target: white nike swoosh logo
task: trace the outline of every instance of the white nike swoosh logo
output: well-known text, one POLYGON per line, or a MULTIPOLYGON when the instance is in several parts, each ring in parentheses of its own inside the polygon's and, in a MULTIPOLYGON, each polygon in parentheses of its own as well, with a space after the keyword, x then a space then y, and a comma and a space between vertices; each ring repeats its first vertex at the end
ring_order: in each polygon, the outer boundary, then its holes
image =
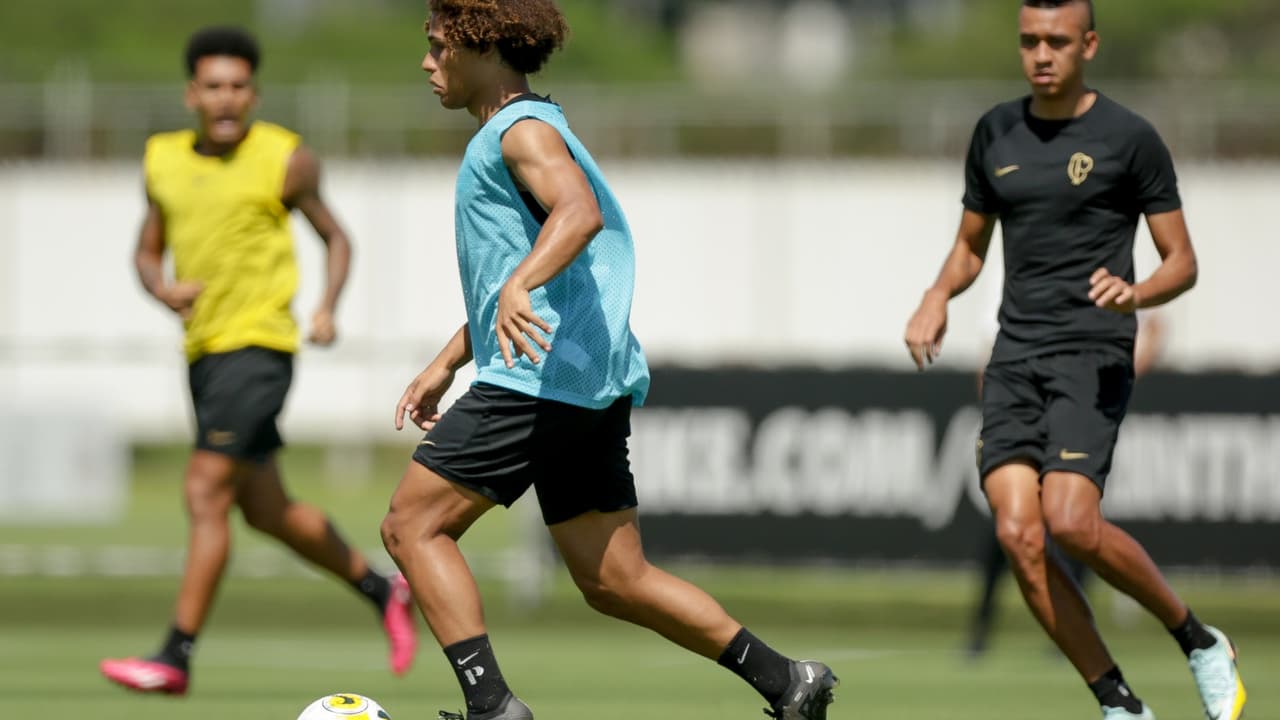
POLYGON ((458 660, 457 663, 458 666, 463 666, 467 664, 471 660, 475 658, 478 654, 478 652, 475 652, 465 658, 458 660))
POLYGON ((420 442, 420 446, 436 446, 436 442, 428 440, 424 440, 420 442))
POLYGON ((806 666, 805 668, 807 676, 806 683, 813 683, 815 676, 812 666, 806 666))
POLYGON ((739 664, 742 664, 747 656, 750 648, 750 644, 748 644, 745 649, 738 661, 739 664))

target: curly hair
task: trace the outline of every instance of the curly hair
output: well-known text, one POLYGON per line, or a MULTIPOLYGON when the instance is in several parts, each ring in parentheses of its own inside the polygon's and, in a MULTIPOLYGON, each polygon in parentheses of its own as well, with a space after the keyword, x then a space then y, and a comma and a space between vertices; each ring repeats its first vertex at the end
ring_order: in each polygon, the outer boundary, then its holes
POLYGON ((552 54, 563 46, 569 32, 567 22, 553 0, 429 0, 428 7, 433 17, 438 18, 446 39, 463 47, 480 52, 496 49, 505 63, 515 71, 525 74, 532 74, 540 71, 552 54))
POLYGON ((204 28, 196 32, 190 37, 184 53, 185 66, 190 77, 194 77, 197 63, 201 58, 211 56, 231 56, 246 60, 253 71, 257 71, 261 58, 259 47, 254 37, 246 31, 237 27, 215 26, 204 28))

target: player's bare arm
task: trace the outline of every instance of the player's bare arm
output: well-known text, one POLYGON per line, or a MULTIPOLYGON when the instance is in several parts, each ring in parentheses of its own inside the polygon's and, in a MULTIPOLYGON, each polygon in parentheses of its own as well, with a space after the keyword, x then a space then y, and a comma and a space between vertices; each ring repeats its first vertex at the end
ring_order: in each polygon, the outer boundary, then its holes
POLYGON ((1198 265, 1182 209, 1148 216, 1147 220, 1154 244, 1162 260, 1160 266, 1144 281, 1131 285, 1122 278, 1113 275, 1105 268, 1098 268, 1092 276, 1089 296, 1098 306, 1115 312, 1130 313, 1139 309, 1159 306, 1171 301, 1195 285, 1198 274, 1198 265))
POLYGON ((327 248, 326 283, 321 300, 312 317, 309 341, 317 345, 326 346, 334 342, 337 335, 334 315, 340 295, 347 280, 351 257, 351 244, 349 238, 320 194, 320 165, 312 152, 304 146, 294 151, 290 159, 283 192, 284 203, 289 207, 301 211, 327 248))
POLYGON ((191 316, 196 299, 203 289, 203 285, 195 282, 168 283, 165 277, 164 260, 166 244, 163 214, 153 200, 148 198, 147 209, 135 253, 135 264, 140 282, 147 292, 185 320, 191 316))
POLYGON ((947 302, 972 285, 983 267, 997 217, 964 209, 955 244, 934 284, 925 293, 920 305, 910 320, 906 332, 905 341, 910 354, 917 367, 922 370, 940 354, 941 344, 947 328, 947 302))
POLYGON ((546 352, 551 352, 551 345, 541 332, 552 333, 552 327, 533 312, 528 292, 545 284, 570 265, 603 227, 603 218, 594 194, 586 177, 570 153, 561 135, 549 125, 535 119, 516 123, 501 141, 504 160, 518 183, 531 193, 548 215, 530 253, 513 272, 500 293, 496 331, 507 367, 514 367, 514 359, 523 353, 535 363, 541 360, 530 340, 546 352))
POLYGON ((395 426, 397 430, 403 429, 406 412, 414 424, 428 432, 440 418, 439 402, 451 385, 458 369, 472 360, 472 350, 468 324, 464 324, 453 336, 436 358, 409 384, 397 405, 395 416, 395 426))

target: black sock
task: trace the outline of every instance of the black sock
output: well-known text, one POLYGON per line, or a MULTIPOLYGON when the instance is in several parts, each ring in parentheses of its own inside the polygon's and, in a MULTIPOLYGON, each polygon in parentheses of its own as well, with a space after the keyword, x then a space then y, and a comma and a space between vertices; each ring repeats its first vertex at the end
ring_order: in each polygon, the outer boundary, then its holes
POLYGON ((743 627, 724 650, 718 660, 720 665, 732 671, 751 685, 772 707, 786 691, 790 683, 790 672, 791 660, 779 654, 743 627))
POLYGON ((159 653, 152 657, 151 660, 173 666, 185 672, 189 671, 189 663, 193 652, 196 636, 183 632, 173 625, 170 629, 166 639, 159 653))
POLYGON ((1142 702, 1130 689, 1118 667, 1114 666, 1096 681, 1088 685, 1101 705, 1107 707, 1122 708, 1133 713, 1141 713, 1143 708, 1142 702))
POLYGON ((1212 646, 1218 641, 1194 615, 1189 609, 1187 617, 1183 624, 1169 630, 1170 633, 1178 643, 1185 655, 1189 657, 1193 650, 1204 649, 1212 646))
POLYGON ((380 613, 384 613, 391 594, 391 584, 389 579, 379 574, 370 567, 363 577, 355 581, 351 581, 351 585, 361 594, 371 601, 380 613))
POLYGON ((483 635, 446 646, 444 652, 456 674, 466 701, 468 714, 481 714, 495 710, 510 692, 501 673, 487 635, 483 635))

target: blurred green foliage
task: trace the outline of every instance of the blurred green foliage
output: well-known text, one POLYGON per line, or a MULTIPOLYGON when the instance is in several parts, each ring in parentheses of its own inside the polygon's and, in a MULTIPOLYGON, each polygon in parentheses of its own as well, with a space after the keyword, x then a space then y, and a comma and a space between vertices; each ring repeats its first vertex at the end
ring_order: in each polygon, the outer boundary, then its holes
MULTIPOLYGON (((189 32, 205 24, 243 24, 259 34, 265 47, 263 78, 267 82, 340 79, 389 85, 416 79, 425 43, 421 27, 427 11, 422 0, 155 0, 48 0, 0 3, 0 81, 42 81, 64 63, 82 64, 96 81, 151 82, 181 79, 181 48, 189 32)), ((1262 79, 1280 77, 1280 4, 1272 0, 1127 0, 1096 3, 1104 48, 1093 70, 1098 75, 1131 79, 1192 77, 1197 78, 1262 79)), ((1016 70, 1016 3, 1009 0, 966 0, 960 4, 905 13, 891 29, 872 30, 856 15, 851 21, 867 49, 854 80, 904 78, 1006 78, 1016 70)), ((682 76, 676 38, 627 14, 624 1, 560 0, 574 30, 568 49, 548 70, 549 79, 601 83, 645 83, 678 81, 682 76)))
MULTIPOLYGON (((163 82, 183 79, 182 48, 191 31, 210 24, 240 24, 256 32, 265 50, 261 76, 266 83, 341 78, 359 82, 396 84, 420 79, 420 60, 427 47, 422 27, 427 15, 424 2, 397 0, 111 0, 43 0, 41 2, 0 2, 0 81, 41 81, 66 63, 84 64, 93 80, 112 82, 163 82)), ((587 81, 662 81, 676 76, 674 43, 657 30, 639 26, 596 0, 561 0, 574 32, 563 56, 548 69, 548 76, 587 81)))

